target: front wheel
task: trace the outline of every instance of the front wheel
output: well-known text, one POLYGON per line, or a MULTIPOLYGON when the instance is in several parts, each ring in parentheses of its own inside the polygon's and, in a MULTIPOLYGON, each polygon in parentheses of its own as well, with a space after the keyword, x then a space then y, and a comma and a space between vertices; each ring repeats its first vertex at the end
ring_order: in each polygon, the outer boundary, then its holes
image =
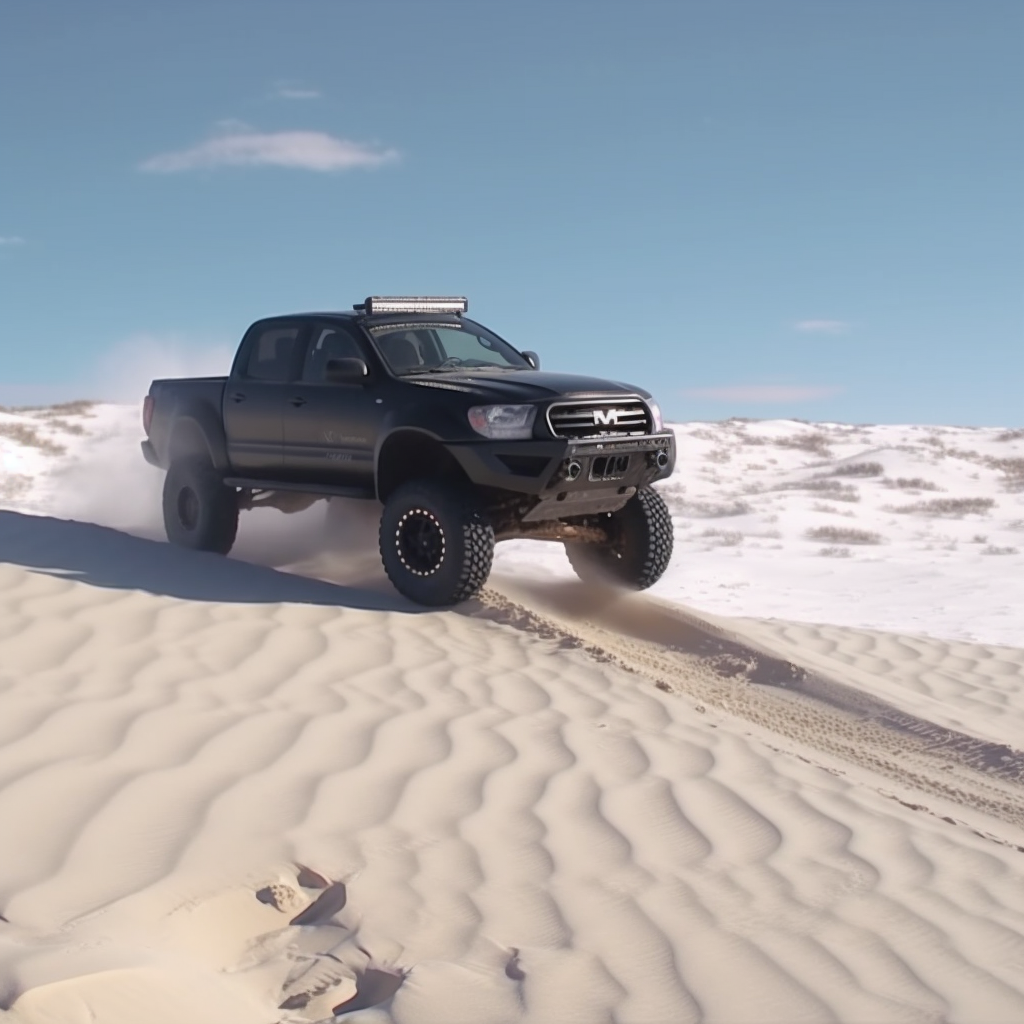
POLYGON ((174 544, 188 548, 226 554, 231 550, 237 534, 239 511, 237 493, 223 484, 223 477, 208 461, 196 458, 173 462, 166 475, 163 492, 163 516, 168 539, 174 544))
POLYGON ((469 490, 430 481, 413 481, 400 486, 386 502, 381 517, 379 539, 381 558, 388 577, 399 592, 417 603, 430 606, 452 605, 467 599, 479 591, 487 580, 491 566, 495 542, 493 529, 469 490))
POLYGON ((642 488, 618 511, 608 514, 605 524, 609 538, 608 544, 565 543, 566 554, 577 576, 585 582, 613 582, 635 590, 647 589, 659 580, 669 565, 673 549, 673 533, 671 515, 661 495, 648 488, 642 488))

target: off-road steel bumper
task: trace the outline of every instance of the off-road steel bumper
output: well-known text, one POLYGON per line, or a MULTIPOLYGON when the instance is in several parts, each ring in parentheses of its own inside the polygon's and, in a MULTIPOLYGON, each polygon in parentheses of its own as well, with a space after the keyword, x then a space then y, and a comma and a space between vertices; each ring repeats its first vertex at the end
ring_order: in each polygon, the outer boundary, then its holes
POLYGON ((670 475, 675 465, 675 436, 668 431, 657 434, 629 437, 454 443, 445 445, 475 485, 521 495, 525 498, 519 516, 523 521, 537 521, 616 510, 622 506, 637 489, 670 475))

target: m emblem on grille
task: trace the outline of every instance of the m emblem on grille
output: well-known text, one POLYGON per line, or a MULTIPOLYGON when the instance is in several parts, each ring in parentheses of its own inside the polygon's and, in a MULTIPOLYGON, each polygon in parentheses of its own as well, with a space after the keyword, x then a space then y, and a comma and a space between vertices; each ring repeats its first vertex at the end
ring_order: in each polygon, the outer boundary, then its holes
POLYGON ((594 425, 617 425, 618 422, 619 410, 613 408, 608 410, 596 409, 593 412, 594 425))

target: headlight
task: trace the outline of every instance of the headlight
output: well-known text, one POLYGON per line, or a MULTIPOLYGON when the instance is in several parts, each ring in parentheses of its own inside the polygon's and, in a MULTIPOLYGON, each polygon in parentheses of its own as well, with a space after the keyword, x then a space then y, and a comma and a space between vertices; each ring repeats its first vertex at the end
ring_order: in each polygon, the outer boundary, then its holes
POLYGON ((651 414, 652 422, 652 432, 656 433, 661 432, 664 428, 663 416, 659 405, 654 399, 647 399, 647 404, 651 414))
POLYGON ((470 408, 468 412, 469 423, 476 432, 490 439, 526 439, 532 437, 532 430, 537 410, 535 405, 489 405, 470 408))

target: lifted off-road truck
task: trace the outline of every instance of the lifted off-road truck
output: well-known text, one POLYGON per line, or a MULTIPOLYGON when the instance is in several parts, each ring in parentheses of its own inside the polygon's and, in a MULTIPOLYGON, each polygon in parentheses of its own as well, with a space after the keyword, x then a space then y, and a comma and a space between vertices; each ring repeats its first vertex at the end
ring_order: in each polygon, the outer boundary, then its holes
POLYGON ((467 317, 465 298, 369 297, 350 311, 291 315, 259 320, 246 331, 228 377, 156 380, 144 402, 144 457, 166 471, 162 509, 168 539, 185 547, 227 554, 234 543, 240 510, 268 506, 296 512, 333 495, 381 501, 380 552, 386 573, 397 590, 419 604, 442 606, 464 601, 478 591, 489 576, 495 542, 513 537, 561 541, 577 574, 586 581, 604 577, 634 590, 657 582, 670 561, 673 539, 670 514, 651 484, 670 475, 675 461, 674 435, 664 427, 658 406, 646 391, 607 380, 540 371, 536 353, 518 350, 467 317))

